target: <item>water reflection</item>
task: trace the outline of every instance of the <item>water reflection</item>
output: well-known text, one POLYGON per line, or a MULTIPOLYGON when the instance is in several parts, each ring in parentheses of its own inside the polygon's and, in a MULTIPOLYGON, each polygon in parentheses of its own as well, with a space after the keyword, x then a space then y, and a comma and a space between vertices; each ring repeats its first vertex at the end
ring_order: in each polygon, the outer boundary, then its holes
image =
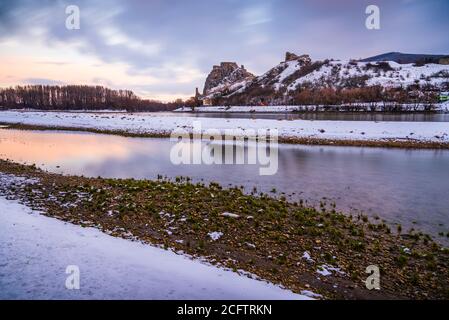
POLYGON ((275 175, 278 169, 278 144, 277 140, 269 140, 265 141, 261 140, 248 139, 241 137, 234 140, 226 138, 224 141, 221 136, 210 139, 206 138, 200 139, 190 139, 190 137, 185 137, 181 139, 171 139, 174 143, 170 149, 170 163, 177 165, 259 165, 258 175, 275 175))
POLYGON ((116 159, 119 161, 126 161, 131 156, 140 152, 147 155, 158 152, 149 145, 141 146, 138 148, 129 147, 133 145, 133 141, 120 141, 120 137, 104 135, 94 135, 87 133, 75 133, 63 131, 38 131, 0 130, 0 156, 5 159, 10 159, 21 162, 34 163, 38 165, 42 165, 52 167, 61 165, 73 168, 70 170, 83 170, 84 166, 89 166, 96 163, 101 165, 105 161, 112 159, 116 159))
MULTIPOLYGON (((174 143, 166 139, 128 138, 123 137, 85 133, 25 131, 0 129, 0 156, 20 162, 34 163, 46 169, 56 172, 94 176, 125 178, 154 178, 159 174, 175 177, 180 175, 192 177, 196 181, 215 181, 224 185, 243 185, 249 193, 255 186, 259 191, 269 192, 274 188, 279 192, 284 192, 293 200, 304 199, 315 205, 324 197, 329 201, 335 201, 339 209, 347 211, 361 210, 407 227, 417 226, 425 231, 435 234, 449 231, 449 150, 410 150, 371 148, 283 145, 279 146, 279 170, 274 176, 259 176, 259 165, 250 164, 242 165, 173 165, 170 160, 170 152, 174 143)), ((246 154, 246 147, 240 146, 235 149, 236 155, 246 154)))
POLYGON ((195 113, 179 112, 164 112, 160 113, 146 113, 147 115, 168 116, 166 117, 174 116, 212 118, 223 118, 228 119, 232 118, 255 119, 267 119, 290 120, 295 120, 299 119, 306 120, 323 120, 346 121, 390 121, 413 122, 449 122, 449 113, 378 113, 356 112, 321 112, 315 113, 311 112, 307 113, 250 113, 202 112, 195 113))

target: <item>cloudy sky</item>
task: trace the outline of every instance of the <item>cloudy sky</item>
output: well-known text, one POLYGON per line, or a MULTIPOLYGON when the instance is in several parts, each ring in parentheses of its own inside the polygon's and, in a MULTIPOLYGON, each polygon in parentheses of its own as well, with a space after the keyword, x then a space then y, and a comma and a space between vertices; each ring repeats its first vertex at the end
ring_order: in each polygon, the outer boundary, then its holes
POLYGON ((311 54, 312 59, 335 58, 345 59, 365 57, 391 51, 422 53, 449 54, 449 1, 445 0, 254 0, 122 0, 67 0, 0 0, 0 87, 22 84, 99 84, 114 88, 131 89, 140 96, 167 101, 191 96, 196 86, 202 88, 205 78, 213 65, 223 61, 235 61, 256 74, 261 74, 281 61, 286 51, 311 54), (368 4, 378 5, 381 13, 381 30, 368 30, 365 26, 365 10, 368 4), (80 10, 80 30, 66 29, 67 5, 77 5, 80 10))

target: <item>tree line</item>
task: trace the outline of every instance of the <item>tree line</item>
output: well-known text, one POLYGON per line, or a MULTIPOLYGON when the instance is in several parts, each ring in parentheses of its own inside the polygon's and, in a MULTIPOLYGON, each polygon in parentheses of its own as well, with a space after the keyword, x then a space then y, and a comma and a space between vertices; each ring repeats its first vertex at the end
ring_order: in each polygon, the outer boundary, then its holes
POLYGON ((169 111, 185 105, 189 105, 193 101, 184 101, 179 99, 174 102, 166 103, 154 100, 142 99, 137 96, 130 90, 115 90, 100 86, 74 85, 59 86, 49 85, 26 85, 6 88, 0 88, 0 108, 9 109, 26 109, 49 110, 100 110, 104 109, 113 110, 142 111, 169 111))
POLYGON ((397 87, 385 88, 380 85, 360 87, 350 86, 342 88, 310 86, 304 85, 294 90, 287 92, 284 87, 277 91, 273 87, 250 86, 245 92, 222 97, 217 97, 211 101, 213 105, 259 105, 263 104, 268 105, 342 105, 381 102, 387 102, 399 104, 433 104, 438 102, 439 90, 432 86, 411 85, 406 88, 397 87))
POLYGON ((417 103, 430 104, 438 102, 438 91, 434 90, 429 90, 411 89, 405 90, 402 88, 384 88, 380 86, 372 86, 360 88, 345 88, 341 89, 329 88, 306 88, 299 90, 293 95, 291 100, 294 104, 309 105, 339 105, 363 103, 383 102, 398 103, 396 104, 417 103))

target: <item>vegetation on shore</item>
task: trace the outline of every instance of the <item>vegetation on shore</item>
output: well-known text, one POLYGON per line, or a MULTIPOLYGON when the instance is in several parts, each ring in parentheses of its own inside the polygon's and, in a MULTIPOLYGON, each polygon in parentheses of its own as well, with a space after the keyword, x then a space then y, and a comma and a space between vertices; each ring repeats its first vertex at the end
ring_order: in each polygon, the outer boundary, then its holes
POLYGON ((334 204, 322 203, 320 209, 308 207, 301 202, 293 203, 282 197, 274 198, 255 189, 248 196, 238 187, 226 189, 215 183, 208 185, 191 183, 189 178, 178 177, 174 182, 160 177, 156 181, 145 180, 90 178, 49 173, 32 166, 19 165, 8 161, 0 160, 0 173, 32 178, 12 185, 0 184, 2 194, 18 199, 49 216, 76 224, 95 227, 114 236, 138 240, 204 258, 210 263, 248 272, 297 292, 306 289, 319 293, 328 298, 360 299, 369 298, 449 299, 449 250, 434 242, 431 237, 414 230, 391 229, 385 221, 378 219, 370 219, 365 215, 351 216, 336 212, 334 204), (369 291, 365 287, 366 267, 377 264, 381 273, 380 284, 382 289, 369 291))

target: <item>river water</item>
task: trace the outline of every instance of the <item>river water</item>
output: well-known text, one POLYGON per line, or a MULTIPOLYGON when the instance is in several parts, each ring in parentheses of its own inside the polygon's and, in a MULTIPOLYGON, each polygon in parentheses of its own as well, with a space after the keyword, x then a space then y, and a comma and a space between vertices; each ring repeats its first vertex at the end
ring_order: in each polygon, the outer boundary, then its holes
MULTIPOLYGON (((178 176, 189 176, 195 181, 218 182, 225 187, 231 185, 244 186, 249 193, 253 188, 279 196, 283 192, 293 201, 304 200, 313 205, 318 205, 320 201, 335 202, 338 209, 351 213, 363 212, 371 216, 377 216, 392 223, 399 223, 406 228, 414 227, 435 235, 449 232, 449 150, 418 150, 325 146, 280 145, 278 149, 279 160, 277 174, 270 176, 259 176, 260 165, 174 165, 170 160, 170 152, 175 143, 168 139, 134 138, 88 133, 53 131, 27 131, 0 129, 0 157, 28 164, 33 163, 42 168, 59 173, 120 178, 156 178, 158 174, 174 178, 178 176)), ((240 146, 235 152, 247 152, 248 146, 240 146)), ((442 241, 448 240, 437 236, 442 241)))
POLYGON ((449 113, 380 113, 358 112, 318 112, 296 113, 243 113, 209 112, 198 112, 194 113, 184 112, 160 112, 158 113, 145 113, 150 115, 165 116, 174 116, 212 118, 223 118, 227 119, 231 118, 258 119, 271 119, 294 120, 298 119, 307 120, 319 120, 342 121, 389 121, 422 122, 449 122, 449 113))

